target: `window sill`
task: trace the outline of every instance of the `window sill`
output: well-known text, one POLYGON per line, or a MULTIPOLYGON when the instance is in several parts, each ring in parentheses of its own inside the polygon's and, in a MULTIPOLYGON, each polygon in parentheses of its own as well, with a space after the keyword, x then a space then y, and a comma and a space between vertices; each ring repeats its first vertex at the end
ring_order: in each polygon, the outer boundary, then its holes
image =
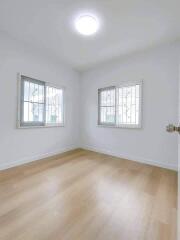
POLYGON ((142 127, 139 123, 139 125, 125 125, 127 124, 121 125, 115 125, 101 124, 97 124, 97 127, 108 128, 112 128, 127 129, 137 129, 138 130, 142 129, 142 127))
POLYGON ((44 128, 52 128, 65 127, 64 123, 63 125, 53 125, 39 126, 19 126, 18 124, 17 128, 20 129, 29 129, 44 128))

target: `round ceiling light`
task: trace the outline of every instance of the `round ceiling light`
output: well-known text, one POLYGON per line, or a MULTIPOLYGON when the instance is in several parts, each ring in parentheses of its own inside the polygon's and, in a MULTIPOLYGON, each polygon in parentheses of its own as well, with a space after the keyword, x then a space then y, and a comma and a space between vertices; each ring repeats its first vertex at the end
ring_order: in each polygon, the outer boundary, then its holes
POLYGON ((99 22, 97 18, 96 17, 89 14, 84 14, 86 15, 82 15, 78 17, 75 21, 75 27, 76 29, 80 34, 88 36, 91 35, 95 34, 98 31, 99 27, 99 22))

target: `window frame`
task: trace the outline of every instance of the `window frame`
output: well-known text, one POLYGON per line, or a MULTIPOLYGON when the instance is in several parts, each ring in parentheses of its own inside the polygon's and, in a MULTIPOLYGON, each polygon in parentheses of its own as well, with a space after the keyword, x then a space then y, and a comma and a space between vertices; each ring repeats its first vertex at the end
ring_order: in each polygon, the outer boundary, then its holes
POLYGON ((17 128, 21 129, 32 128, 45 128, 60 127, 64 127, 65 125, 65 87, 61 86, 61 87, 51 83, 45 81, 39 80, 36 78, 27 76, 26 74, 22 74, 18 73, 17 75, 18 81, 18 94, 17 121, 17 128), (42 83, 43 86, 44 84, 44 110, 43 117, 44 121, 42 122, 35 122, 25 123, 22 121, 23 117, 23 112, 24 108, 22 102, 23 104, 24 100, 23 77, 29 79, 30 79, 31 82, 38 83, 42 83), (55 88, 62 90, 63 96, 63 105, 62 103, 63 109, 62 113, 63 115, 63 119, 62 123, 53 124, 47 123, 46 122, 46 86, 52 87, 55 88))
POLYGON ((100 127, 109 127, 116 128, 133 129, 141 129, 142 127, 142 104, 143 80, 138 80, 136 81, 124 81, 117 85, 112 86, 108 87, 99 88, 98 91, 98 118, 97 125, 100 127), (118 124, 116 123, 117 107, 117 89, 119 88, 135 86, 135 85, 139 85, 139 123, 137 124, 118 124), (106 123, 101 123, 100 119, 101 115, 100 108, 101 110, 100 101, 100 93, 104 90, 113 89, 111 88, 115 88, 115 122, 114 124, 106 123))

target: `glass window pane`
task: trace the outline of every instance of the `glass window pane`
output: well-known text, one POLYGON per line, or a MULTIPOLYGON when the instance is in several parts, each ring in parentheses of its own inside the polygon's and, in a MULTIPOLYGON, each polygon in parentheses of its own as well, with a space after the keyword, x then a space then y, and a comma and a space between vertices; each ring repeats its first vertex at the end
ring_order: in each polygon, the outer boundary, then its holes
POLYGON ((38 102, 39 100, 39 85, 35 84, 34 85, 34 93, 33 91, 34 102, 38 102))
POLYGON ((103 89, 100 93, 100 105, 103 106, 114 106, 115 104, 115 88, 112 89, 111 87, 110 89, 104 90, 103 89))
POLYGON ((39 87, 39 91, 38 102, 40 103, 44 103, 44 86, 41 85, 37 86, 39 87))
POLYGON ((46 123, 49 124, 53 125, 62 124, 64 119, 63 112, 64 111, 63 106, 63 89, 59 89, 51 86, 46 86, 46 103, 45 100, 45 84, 44 82, 33 79, 23 76, 22 77, 22 85, 21 83, 22 89, 22 93, 24 97, 22 98, 21 99, 21 106, 20 110, 21 110, 20 116, 21 116, 20 122, 21 126, 36 126, 45 125, 44 119, 46 119, 46 123))
POLYGON ((24 101, 29 101, 29 83, 30 82, 26 81, 24 83, 24 101))
POLYGON ((117 95, 117 104, 116 123, 117 125, 124 124, 139 124, 139 115, 140 93, 139 88, 140 90, 140 85, 133 85, 135 86, 122 87, 118 88, 117 95))
POLYGON ((33 96, 34 88, 34 83, 30 82, 29 96, 29 101, 33 102, 34 98, 33 96))
POLYGON ((115 123, 115 105, 116 91, 115 87, 112 87, 108 88, 99 90, 99 121, 100 123, 113 124, 115 123))
POLYGON ((23 120, 24 122, 28 122, 29 120, 29 103, 28 102, 24 102, 24 113, 23 120))
POLYGON ((44 88, 45 84, 43 82, 26 77, 22 76, 22 85, 20 85, 24 88, 22 89, 22 93, 24 97, 23 100, 21 97, 21 114, 20 112, 21 120, 21 125, 24 126, 29 125, 27 126, 35 125, 39 126, 39 122, 43 124, 44 118, 44 88))
POLYGON ((39 110, 38 112, 39 108, 37 103, 29 103, 29 121, 32 122, 38 122, 39 120, 39 110))
POLYGON ((100 112, 100 122, 103 123, 113 124, 115 121, 115 107, 101 107, 100 112))
POLYGON ((39 104, 38 106, 39 108, 39 112, 38 116, 39 116, 38 120, 39 122, 43 122, 44 118, 44 105, 43 104, 39 104))
POLYGON ((62 89, 58 89, 53 87, 47 86, 46 89, 46 123, 49 124, 55 125, 58 124, 62 124, 63 122, 63 91, 62 89))
POLYGON ((25 101, 28 101, 36 103, 43 103, 44 101, 44 86, 42 85, 36 84, 32 82, 29 82, 29 86, 27 88, 26 83, 26 81, 24 87, 25 96, 28 96, 25 99, 25 101))

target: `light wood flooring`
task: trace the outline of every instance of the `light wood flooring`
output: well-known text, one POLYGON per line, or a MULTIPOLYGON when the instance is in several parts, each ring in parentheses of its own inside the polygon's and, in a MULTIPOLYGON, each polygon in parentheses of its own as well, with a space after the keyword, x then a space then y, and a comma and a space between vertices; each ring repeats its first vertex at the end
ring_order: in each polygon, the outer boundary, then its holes
POLYGON ((51 158, 35 162, 0 172, 0 240, 176 240, 176 222, 177 200, 177 173, 173 171, 138 163, 109 156, 79 149, 74 151, 51 158))

